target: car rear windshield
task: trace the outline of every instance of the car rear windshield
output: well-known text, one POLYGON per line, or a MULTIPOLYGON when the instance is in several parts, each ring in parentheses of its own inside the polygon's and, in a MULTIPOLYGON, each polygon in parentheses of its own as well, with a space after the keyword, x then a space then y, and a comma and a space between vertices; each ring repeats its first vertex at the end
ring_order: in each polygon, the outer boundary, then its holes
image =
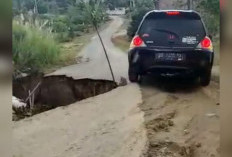
POLYGON ((143 39, 145 41, 147 45, 154 46, 166 46, 164 47, 171 46, 189 47, 193 47, 197 46, 200 42, 206 35, 205 29, 203 24, 199 15, 195 13, 181 13, 177 15, 168 15, 168 14, 164 12, 165 13, 152 13, 147 16, 144 20, 140 28, 138 33, 143 39))

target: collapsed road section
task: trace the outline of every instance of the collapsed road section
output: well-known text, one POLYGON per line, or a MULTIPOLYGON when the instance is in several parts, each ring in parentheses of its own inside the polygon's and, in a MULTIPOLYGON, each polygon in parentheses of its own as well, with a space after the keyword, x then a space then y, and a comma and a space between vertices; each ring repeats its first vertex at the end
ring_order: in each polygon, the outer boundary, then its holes
POLYGON ((36 77, 29 76, 31 77, 26 77, 18 79, 13 82, 13 95, 21 100, 25 100, 28 105, 24 108, 14 108, 14 113, 13 120, 24 118, 24 117, 40 113, 61 106, 65 106, 81 100, 101 94, 105 93, 117 87, 117 85, 115 82, 106 80, 96 80, 88 79, 74 80, 73 78, 64 76, 50 76, 46 77, 40 76, 34 76, 36 77), (33 96, 33 106, 29 105, 29 100, 28 98, 33 96), (29 95, 29 91, 34 91, 33 95, 29 95))

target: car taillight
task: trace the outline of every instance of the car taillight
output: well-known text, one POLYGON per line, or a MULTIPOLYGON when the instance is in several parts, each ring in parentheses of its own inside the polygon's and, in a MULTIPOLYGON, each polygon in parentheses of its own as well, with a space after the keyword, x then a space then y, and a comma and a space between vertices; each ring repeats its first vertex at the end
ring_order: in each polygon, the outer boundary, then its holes
POLYGON ((133 40, 133 44, 136 46, 141 46, 143 42, 143 40, 138 36, 136 36, 133 40))
POLYGON ((209 48, 211 45, 211 40, 207 37, 205 37, 201 42, 202 49, 203 48, 209 48))
POLYGON ((206 49, 212 51, 213 51, 213 47, 211 39, 209 37, 205 37, 198 46, 198 48, 206 49))
POLYGON ((165 13, 168 15, 180 15, 180 12, 178 11, 169 11, 165 13))
POLYGON ((140 35, 139 37, 138 35, 134 37, 131 43, 130 48, 138 47, 142 47, 146 46, 142 39, 141 40, 140 35))

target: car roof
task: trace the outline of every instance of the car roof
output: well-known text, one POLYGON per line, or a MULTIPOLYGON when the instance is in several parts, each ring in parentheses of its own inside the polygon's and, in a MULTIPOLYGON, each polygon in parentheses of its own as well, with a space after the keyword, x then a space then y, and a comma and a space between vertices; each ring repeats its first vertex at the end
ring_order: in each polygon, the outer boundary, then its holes
POLYGON ((176 12, 176 11, 184 13, 191 13, 196 14, 200 16, 200 15, 197 11, 191 10, 152 10, 148 12, 148 14, 147 12, 145 16, 149 15, 151 13, 159 13, 172 12, 176 12))

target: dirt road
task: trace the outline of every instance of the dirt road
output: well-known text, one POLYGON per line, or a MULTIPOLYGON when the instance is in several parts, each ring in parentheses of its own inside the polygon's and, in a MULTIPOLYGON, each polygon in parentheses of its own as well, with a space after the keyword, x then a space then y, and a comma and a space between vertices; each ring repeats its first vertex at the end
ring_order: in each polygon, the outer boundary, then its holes
POLYGON ((143 124, 143 114, 137 106, 142 102, 141 95, 137 85, 132 84, 127 86, 118 88, 106 94, 100 95, 96 97, 88 99, 78 102, 66 107, 62 107, 39 114, 27 119, 15 122, 13 128, 13 151, 14 157, 140 157, 146 143, 146 133, 143 124))
POLYGON ((140 107, 145 113, 145 123, 148 134, 148 138, 150 143, 147 155, 153 157, 182 157, 180 156, 189 157, 218 157, 220 151, 219 147, 220 141, 219 103, 219 84, 213 81, 209 87, 203 88, 189 82, 182 80, 155 80, 150 77, 146 78, 141 86, 142 90, 143 103, 140 107))
MULTIPOLYGON (((82 63, 69 66, 60 69, 49 75, 64 75, 72 77, 75 79, 91 78, 94 79, 113 80, 112 79, 106 58, 101 44, 99 39, 97 35, 95 35, 88 44, 82 51, 78 57, 82 57, 82 63)), ((123 19, 119 17, 115 16, 112 16, 112 21, 108 27, 100 33, 103 41, 105 45, 112 67, 115 77, 117 82, 120 82, 120 78, 123 77, 127 78, 127 74, 128 64, 127 57, 126 53, 121 52, 121 50, 115 47, 111 41, 111 37, 119 28, 123 23, 123 19)))
MULTIPOLYGON (((13 153, 15 157, 39 157, 43 156, 50 157, 138 157, 142 156, 155 157, 215 157, 219 156, 219 86, 217 82, 212 82, 209 87, 202 88, 195 84, 187 82, 184 80, 158 80, 147 76, 140 86, 133 84, 118 88, 108 93, 78 102, 66 107, 62 107, 46 112, 42 113, 30 118, 13 123, 13 153)), ((79 65, 65 67, 53 73, 52 75, 64 75, 71 76, 76 79, 84 78, 103 79, 107 79, 111 80, 110 72, 108 68, 106 60, 99 41, 96 35, 82 52, 84 62, 79 65)), ((116 48, 111 42, 111 36, 119 28, 123 21, 118 17, 114 17, 114 19, 108 28, 101 33, 110 57, 115 74, 118 82, 121 76, 127 77, 127 55, 116 48)))

